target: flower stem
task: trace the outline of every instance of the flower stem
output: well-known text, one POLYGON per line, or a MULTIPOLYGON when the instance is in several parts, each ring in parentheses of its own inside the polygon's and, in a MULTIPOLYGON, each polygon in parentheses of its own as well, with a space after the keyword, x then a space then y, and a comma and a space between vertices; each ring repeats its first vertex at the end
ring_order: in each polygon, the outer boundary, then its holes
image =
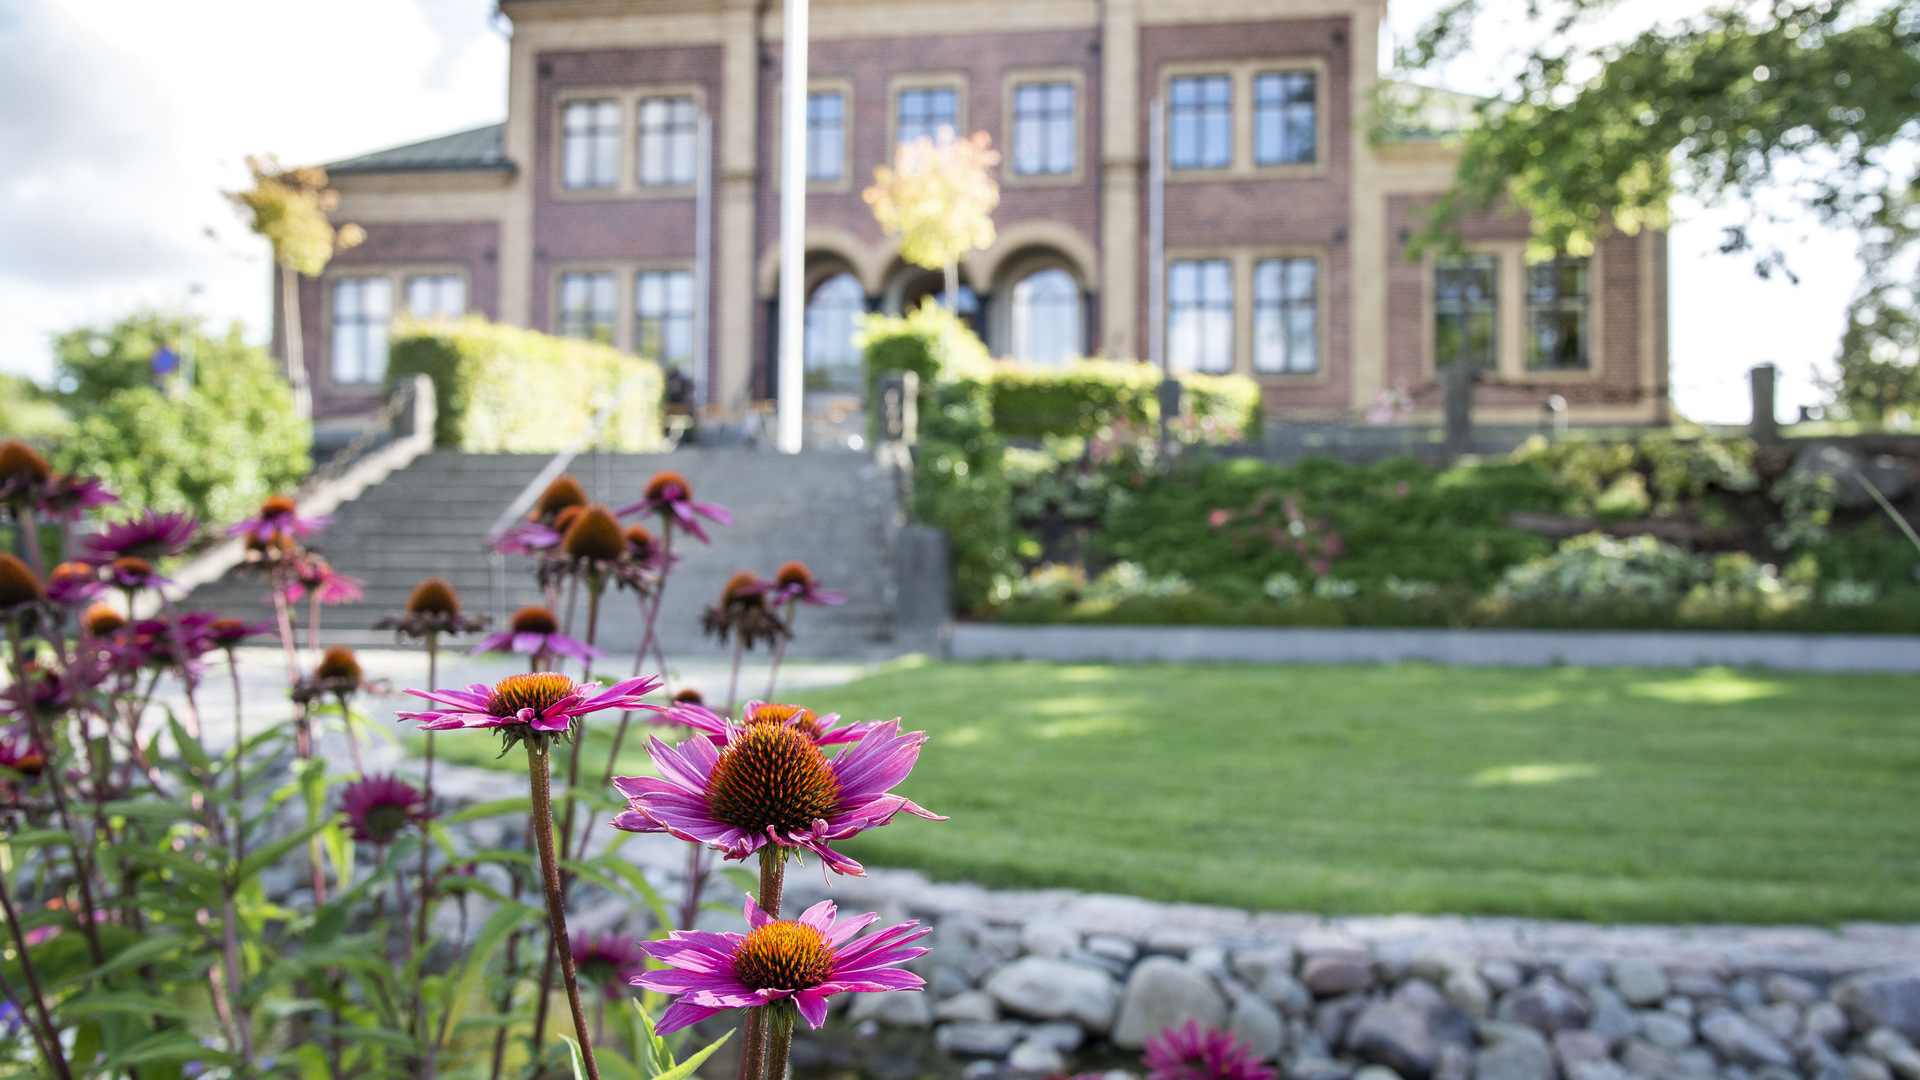
POLYGON ((588 1080, 600 1080, 585 1016, 582 1008, 566 924, 559 870, 555 852, 550 786, 550 754, 544 738, 534 736, 526 740, 529 768, 533 826, 541 867, 548 909, 550 934, 559 959, 562 976, 588 1080))
POLYGON ((768 1019, 766 1075, 766 1080, 785 1080, 794 1026, 794 1013, 791 1005, 782 1002, 765 1007, 771 1014, 768 1019))
POLYGON ((42 1033, 39 1041, 53 1071, 60 1080, 71 1080, 72 1075, 62 1049, 57 1030, 52 1023, 34 965, 7 887, 4 873, 0 873, 0 905, 11 933, 32 1003, 37 1011, 42 1033))
MULTIPOLYGON (((431 832, 423 826, 417 887, 418 909, 415 924, 415 956, 425 954, 429 899, 432 892, 429 864, 431 832)), ((418 1031, 426 1046, 423 1075, 426 1080, 433 1080, 437 1072, 437 1055, 441 1039, 432 1035, 427 1018, 425 1003, 419 989, 419 979, 415 977, 414 1006, 418 1031)), ((423 807, 430 822, 433 814, 434 731, 426 734, 423 807)), ((437 633, 430 629, 425 637, 429 663, 429 691, 437 690, 437 633)), ((450 1017, 450 1007, 444 1015, 450 1017)))
POLYGON ((242 686, 237 666, 237 658, 233 649, 228 647, 227 652, 233 691, 235 754, 233 772, 233 793, 235 826, 233 836, 234 861, 236 865, 244 861, 245 839, 244 775, 243 771, 244 729, 242 713, 242 686))

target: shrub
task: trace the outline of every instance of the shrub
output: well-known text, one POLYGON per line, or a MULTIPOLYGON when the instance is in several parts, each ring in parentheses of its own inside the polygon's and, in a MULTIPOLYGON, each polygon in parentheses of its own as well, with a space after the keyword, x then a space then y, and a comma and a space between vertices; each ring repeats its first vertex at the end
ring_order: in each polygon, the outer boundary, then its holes
POLYGON ((469 452, 550 453, 567 447, 622 388, 632 388, 596 443, 598 448, 622 452, 644 452, 658 448, 663 380, 658 366, 599 344, 491 323, 473 315, 459 321, 403 324, 397 328, 390 349, 388 384, 413 374, 425 374, 434 382, 438 406, 435 442, 469 452))
POLYGON ((294 413, 291 390, 263 349, 245 344, 237 324, 221 339, 201 335, 199 321, 139 313, 110 326, 78 328, 58 337, 55 349, 62 404, 76 417, 73 433, 53 454, 59 468, 99 477, 121 496, 120 515, 148 508, 191 511, 208 523, 234 521, 246 516, 268 495, 287 488, 309 472, 310 426, 294 413), (178 349, 185 334, 194 335, 194 386, 159 389, 152 384, 150 361, 155 349, 165 343, 178 349))
MULTIPOLYGON (((1144 432, 1156 428, 1159 420, 1158 389, 1161 378, 1157 369, 1137 362, 1085 361, 1068 366, 1043 368, 1011 363, 996 364, 991 380, 994 426, 1006 435, 1027 437, 1062 436, 1089 437, 1118 423, 1144 432)), ((1217 376, 1183 372, 1179 377, 1186 396, 1176 434, 1185 442, 1232 442, 1258 432, 1262 413, 1258 385, 1244 376, 1217 376)))
POLYGON ((1009 487, 1004 466, 1004 443, 989 425, 984 386, 974 381, 933 385, 930 391, 931 404, 920 413, 920 443, 915 462, 914 519, 944 529, 951 538, 955 608, 966 613, 981 610, 993 596, 998 583, 1013 567, 1009 487))
POLYGON ((920 388, 919 404, 923 411, 932 405, 932 389, 937 383, 985 379, 993 369, 987 348, 964 322, 929 298, 919 309, 901 317, 871 315, 864 318, 854 342, 862 349, 867 401, 877 401, 876 380, 881 373, 892 370, 912 371, 919 377, 920 388))
POLYGON ((1598 602, 1634 602, 1653 605, 1672 603, 1687 593, 1694 585, 1710 576, 1700 560, 1672 545, 1646 535, 1620 540, 1595 533, 1566 540, 1554 554, 1542 556, 1508 570, 1494 590, 1494 597, 1519 603, 1586 605, 1598 602))

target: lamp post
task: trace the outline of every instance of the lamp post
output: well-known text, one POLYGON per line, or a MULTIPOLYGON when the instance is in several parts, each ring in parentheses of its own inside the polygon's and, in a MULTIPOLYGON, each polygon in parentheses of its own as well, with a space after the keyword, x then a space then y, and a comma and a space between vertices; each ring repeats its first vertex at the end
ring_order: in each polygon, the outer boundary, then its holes
POLYGON ((799 453, 803 443, 804 247, 806 200, 806 141, 808 46, 807 32, 808 0, 785 0, 783 31, 783 71, 779 307, 776 446, 783 453, 799 453))

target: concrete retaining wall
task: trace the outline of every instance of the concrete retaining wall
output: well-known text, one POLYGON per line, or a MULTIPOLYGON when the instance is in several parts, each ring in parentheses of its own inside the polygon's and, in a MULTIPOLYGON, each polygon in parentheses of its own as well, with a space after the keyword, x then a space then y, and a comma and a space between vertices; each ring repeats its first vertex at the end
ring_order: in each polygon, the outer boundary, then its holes
POLYGON ((1831 635, 1669 631, 1487 630, 1159 626, 1077 626, 962 623, 953 626, 947 655, 956 660, 1023 659, 1071 662, 1104 661, 1129 662, 1382 663, 1411 660, 1470 666, 1698 667, 1721 666, 1845 672, 1920 672, 1920 635, 1831 635))

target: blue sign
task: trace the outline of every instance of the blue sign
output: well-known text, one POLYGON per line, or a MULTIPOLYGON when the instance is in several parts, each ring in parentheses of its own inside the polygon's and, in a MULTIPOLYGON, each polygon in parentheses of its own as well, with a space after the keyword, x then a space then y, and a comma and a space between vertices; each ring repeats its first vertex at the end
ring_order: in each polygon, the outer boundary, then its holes
POLYGON ((153 354, 150 362, 153 375, 158 376, 170 375, 179 369, 179 356, 174 350, 166 346, 161 346, 153 354))

